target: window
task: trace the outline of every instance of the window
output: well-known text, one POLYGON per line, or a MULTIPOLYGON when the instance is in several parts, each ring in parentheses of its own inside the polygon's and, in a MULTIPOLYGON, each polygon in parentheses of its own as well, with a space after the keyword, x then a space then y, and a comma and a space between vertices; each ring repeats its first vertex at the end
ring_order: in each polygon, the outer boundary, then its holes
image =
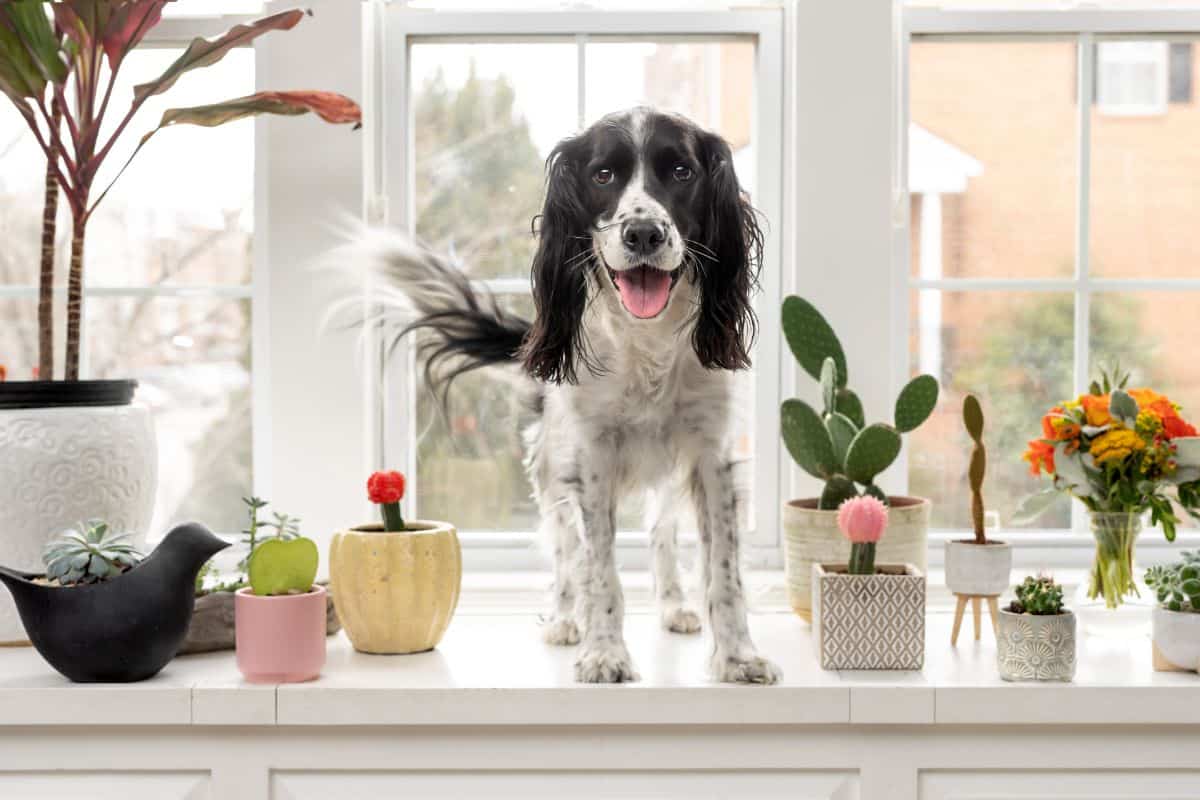
MULTIPOLYGON (((158 535, 174 522, 199 517, 218 530, 237 531, 242 523, 239 497, 251 488, 251 321, 254 148, 254 122, 244 121, 211 130, 184 126, 160 133, 147 145, 98 210, 89 226, 82 340, 82 376, 94 378, 135 378, 140 382, 137 398, 153 410, 159 442, 159 491, 150 535, 158 535)), ((28 378, 37 362, 36 287, 45 161, 21 119, 6 103, 0 110, 0 226, 6 245, 0 252, 0 358, 13 378, 28 378)), ((185 75, 169 94, 147 101, 103 169, 98 184, 104 186, 128 157, 142 132, 155 126, 164 109, 253 93, 255 83, 254 52, 241 48, 210 68, 185 75)), ((183 20, 171 20, 168 38, 149 40, 125 60, 111 103, 114 109, 128 106, 133 86, 158 76, 177 56, 192 33, 183 20)), ((64 202, 60 206, 57 276, 64 286, 70 225, 64 202)), ((61 370, 64 331, 56 330, 56 360, 61 370)), ((196 4, 181 4, 170 16, 180 16, 196 4)), ((242 0, 230 10, 245 10, 250 4, 242 0)))
MULTIPOLYGON (((963 392, 977 391, 987 400, 989 457, 988 506, 998 510, 1006 527, 1019 499, 1037 487, 1020 459, 1026 441, 1036 435, 1036 417, 1056 401, 1085 390, 1090 377, 1118 360, 1140 382, 1153 383, 1194 414, 1200 413, 1200 369, 1186 344, 1194 338, 1194 306, 1200 299, 1200 235, 1193 220, 1200 187, 1200 166, 1187 152, 1200 129, 1191 101, 1194 67, 1186 34, 1200 25, 1194 15, 1141 15, 1148 32, 1114 30, 1103 14, 910 9, 905 16, 911 39, 907 53, 909 238, 910 268, 900 313, 909 320, 912 367, 933 371, 946 393, 934 420, 912 436, 908 469, 912 492, 934 498, 934 528, 962 529, 969 523, 962 494, 968 449, 958 413, 963 392), (1152 109, 1154 118, 1128 119, 1152 109), (1074 100, 1094 95, 1093 106, 1074 100)), ((1064 498, 1037 526, 1065 530, 1079 512, 1064 498)))
MULTIPOLYGON (((529 228, 542 203, 545 159, 556 142, 610 112, 645 103, 677 111, 722 134, 732 145, 739 180, 770 219, 778 220, 778 174, 765 176, 760 157, 764 147, 779 152, 779 122, 764 136, 764 116, 778 117, 778 75, 779 14, 765 12, 672 13, 424 14, 388 8, 388 53, 407 53, 402 87, 388 86, 386 119, 411 121, 411 128, 387 127, 384 151, 406 154, 383 180, 393 224, 408 225, 425 242, 450 256, 512 309, 530 316, 529 267, 535 243, 529 228), (407 98, 406 110, 392 98, 407 98)), ((456 381, 446 414, 420 381, 421 373, 406 348, 390 360, 386 382, 392 398, 385 413, 384 452, 389 459, 404 457, 411 475, 417 516, 456 519, 468 548, 504 548, 519 554, 504 563, 530 564, 538 513, 522 464, 522 430, 529 421, 519 399, 503 381, 481 373, 456 381), (464 496, 463 485, 477 489, 464 496)), ((760 509, 773 508, 778 498, 778 449, 774 424, 755 426, 761 403, 747 402, 737 444, 742 455, 768 468, 747 467, 744 484, 753 491, 746 524, 762 532, 754 541, 773 546, 777 527, 760 519, 760 509)), ((744 376, 747 398, 764 398, 774 420, 778 377, 770 367, 744 376)), ((759 308, 764 312, 778 303, 777 265, 764 266, 766 289, 759 308)), ((640 507, 626 502, 617 522, 625 530, 645 531, 640 507)), ((778 345, 768 332, 759 344, 757 364, 777 364, 778 345)), ((776 258, 773 238, 767 258, 776 258)))

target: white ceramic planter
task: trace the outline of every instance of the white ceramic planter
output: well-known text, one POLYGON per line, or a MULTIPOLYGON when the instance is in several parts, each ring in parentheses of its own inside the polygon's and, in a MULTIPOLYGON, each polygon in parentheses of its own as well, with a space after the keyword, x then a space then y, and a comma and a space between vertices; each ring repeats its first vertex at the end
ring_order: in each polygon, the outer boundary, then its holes
POLYGON ((1001 542, 990 542, 985 545, 976 544, 972 541, 950 541, 945 543, 945 575, 947 587, 955 594, 966 595, 999 596, 1009 589, 1012 563, 1012 544, 1001 542))
MULTIPOLYGON (((0 507, 3 511, 0 544, 6 565, 19 570, 41 571, 44 544, 65 529, 86 518, 99 517, 132 534, 137 546, 142 549, 153 511, 157 478, 157 453, 153 422, 148 408, 137 404, 120 406, 0 409, 0 507)), ((0 644, 25 643, 26 636, 9 593, 0 591, 0 644)))
MULTIPOLYGON (((845 563, 849 560, 850 544, 837 527, 836 511, 817 510, 817 500, 794 500, 784 504, 783 519, 785 542, 785 570, 789 603, 796 614, 807 620, 812 620, 812 571, 814 563, 845 563)), ((924 573, 927 567, 927 542, 931 503, 923 498, 891 497, 887 533, 877 545, 876 563, 912 564, 924 573)))
POLYGON ((1076 616, 1069 611, 1055 615, 1018 614, 1001 608, 999 616, 999 631, 997 639, 997 664, 1001 679, 1009 681, 1069 681, 1074 678, 1076 667, 1076 616))
POLYGON ((1200 612, 1178 612, 1155 606, 1152 613, 1152 640, 1154 669, 1161 671, 1200 671, 1200 612))
POLYGON ((822 669, 889 670, 921 670, 924 660, 926 583, 924 574, 913 565, 878 565, 876 575, 847 575, 845 564, 818 564, 812 566, 812 599, 814 640, 822 669))

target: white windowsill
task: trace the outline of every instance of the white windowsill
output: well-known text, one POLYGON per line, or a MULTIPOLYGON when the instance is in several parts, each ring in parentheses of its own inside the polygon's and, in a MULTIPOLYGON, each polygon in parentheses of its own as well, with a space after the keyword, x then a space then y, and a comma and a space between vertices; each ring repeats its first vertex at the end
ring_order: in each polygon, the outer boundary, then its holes
POLYGON ((779 663, 786 676, 780 687, 754 688, 713 684, 703 670, 711 645, 705 636, 682 636, 661 631, 653 614, 630 614, 626 639, 643 681, 627 686, 580 686, 571 679, 576 649, 542 644, 533 614, 485 615, 460 613, 437 651, 405 657, 368 656, 354 652, 343 635, 331 639, 327 666, 321 679, 305 684, 250 686, 240 680, 232 652, 177 658, 156 678, 137 685, 71 685, 48 668, 31 648, 0 650, 0 727, 40 725, 236 725, 259 726, 553 725, 566 726, 639 725, 843 725, 847 724, 1084 725, 1200 724, 1200 685, 1194 675, 1152 672, 1148 640, 1134 645, 1082 638, 1077 679, 1073 684, 1008 684, 998 679, 990 631, 977 643, 965 633, 956 649, 949 646, 950 615, 930 614, 926 640, 926 667, 920 672, 827 672, 818 667, 808 625, 791 614, 757 614, 751 617, 751 630, 761 650, 779 663))

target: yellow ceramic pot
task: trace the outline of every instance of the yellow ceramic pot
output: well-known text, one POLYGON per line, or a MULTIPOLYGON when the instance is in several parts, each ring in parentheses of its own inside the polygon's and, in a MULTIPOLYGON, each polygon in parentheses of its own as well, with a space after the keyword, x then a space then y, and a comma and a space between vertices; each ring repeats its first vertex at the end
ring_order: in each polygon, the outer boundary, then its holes
POLYGON ((384 532, 381 525, 365 525, 334 534, 330 552, 330 586, 339 618, 354 647, 361 652, 381 654, 404 654, 430 650, 438 644, 449 624, 457 605, 461 583, 461 551, 455 528, 444 522, 410 521, 403 532, 384 532))

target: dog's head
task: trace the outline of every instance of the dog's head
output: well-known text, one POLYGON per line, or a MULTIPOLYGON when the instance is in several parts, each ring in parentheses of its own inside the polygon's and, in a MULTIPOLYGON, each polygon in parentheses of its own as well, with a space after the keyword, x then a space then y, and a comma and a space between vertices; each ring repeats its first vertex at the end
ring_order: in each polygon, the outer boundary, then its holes
POLYGON ((560 141, 547 160, 547 190, 543 210, 537 222, 539 242, 532 269, 536 318, 522 352, 527 370, 536 377, 553 382, 575 382, 578 361, 596 371, 583 337, 583 315, 591 292, 609 293, 622 323, 638 336, 679 303, 688 302, 676 288, 687 280, 693 304, 691 342, 702 365, 715 369, 741 369, 750 365, 748 352, 756 324, 750 300, 761 259, 763 238, 753 210, 739 188, 728 143, 681 117, 640 108, 603 118, 580 135, 560 141))

